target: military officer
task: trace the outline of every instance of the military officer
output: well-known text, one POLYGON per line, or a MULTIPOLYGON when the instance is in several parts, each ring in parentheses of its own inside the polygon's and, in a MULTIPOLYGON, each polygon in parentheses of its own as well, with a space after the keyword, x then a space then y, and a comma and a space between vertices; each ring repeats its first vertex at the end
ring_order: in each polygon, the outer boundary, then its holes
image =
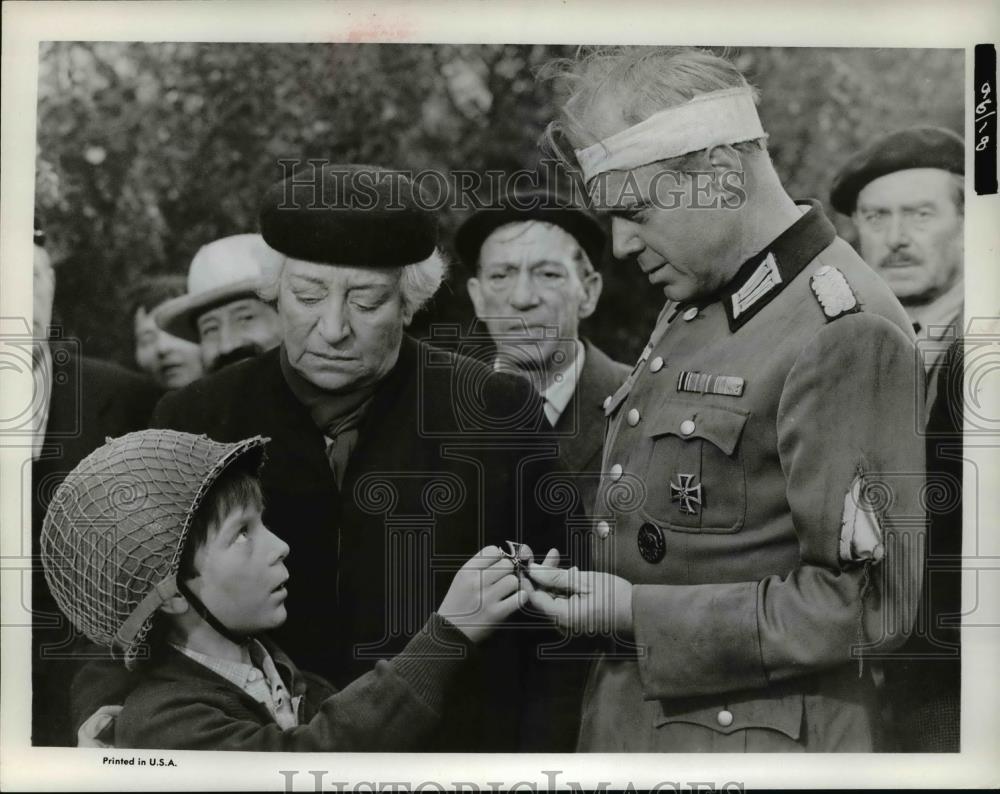
POLYGON ((795 203, 782 188, 766 149, 753 91, 736 68, 715 54, 684 47, 592 52, 563 65, 573 86, 561 123, 593 198, 612 212, 615 256, 632 259, 668 299, 648 344, 627 380, 603 405, 609 421, 594 527, 595 567, 585 572, 530 565, 531 603, 572 633, 597 632, 612 641, 591 669, 577 748, 584 751, 871 751, 878 743, 877 655, 901 644, 910 628, 921 571, 915 548, 924 530, 919 495, 924 452, 917 427, 922 395, 909 320, 890 290, 836 233, 817 202, 795 203))

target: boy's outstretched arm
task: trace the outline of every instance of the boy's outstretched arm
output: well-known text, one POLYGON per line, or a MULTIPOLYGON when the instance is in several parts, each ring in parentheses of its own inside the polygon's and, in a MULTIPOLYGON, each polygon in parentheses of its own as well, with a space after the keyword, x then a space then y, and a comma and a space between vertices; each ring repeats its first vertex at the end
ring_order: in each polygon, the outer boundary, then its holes
POLYGON ((473 649, 470 641, 457 628, 435 613, 401 653, 391 661, 379 660, 372 670, 322 702, 310 720, 286 731, 277 724, 255 718, 257 707, 239 692, 239 700, 249 705, 234 709, 234 692, 232 686, 203 686, 199 680, 189 687, 181 687, 176 679, 163 678, 140 687, 130 696, 116 726, 116 746, 155 749, 201 749, 255 751, 400 751, 419 747, 437 724, 448 683, 473 649))

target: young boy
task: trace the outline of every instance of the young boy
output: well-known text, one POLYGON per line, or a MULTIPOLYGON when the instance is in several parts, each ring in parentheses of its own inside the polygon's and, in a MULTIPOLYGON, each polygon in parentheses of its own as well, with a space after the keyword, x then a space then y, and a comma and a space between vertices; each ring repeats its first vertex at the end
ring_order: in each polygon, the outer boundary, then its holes
POLYGON ((262 497, 257 475, 266 439, 255 437, 231 445, 171 430, 146 430, 111 440, 82 461, 58 489, 43 524, 41 547, 45 575, 61 609, 86 637, 117 652, 139 678, 115 723, 115 746, 133 748, 300 751, 401 751, 416 745, 434 729, 447 685, 471 650, 525 601, 511 559, 490 546, 460 568, 440 606, 402 652, 339 691, 317 676, 301 672, 263 633, 284 623, 288 546, 261 523, 262 497))

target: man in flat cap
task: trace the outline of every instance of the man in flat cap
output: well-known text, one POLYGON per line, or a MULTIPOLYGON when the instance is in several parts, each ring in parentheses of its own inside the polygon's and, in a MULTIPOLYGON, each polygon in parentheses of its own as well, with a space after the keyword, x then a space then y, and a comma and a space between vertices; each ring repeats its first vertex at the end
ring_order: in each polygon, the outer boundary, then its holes
MULTIPOLYGON (((383 658, 393 657, 426 622, 459 562, 488 544, 507 550, 506 539, 548 549, 559 542, 545 536, 548 518, 532 509, 535 473, 543 477, 555 455, 539 434, 547 429, 541 401, 524 379, 413 340, 404 329, 440 286, 447 268, 437 246, 437 219, 404 174, 364 165, 326 166, 273 185, 263 198, 259 219, 264 241, 281 255, 281 264, 261 293, 277 307, 283 342, 278 348, 230 367, 162 399, 152 424, 230 441, 260 434, 271 439, 262 473, 266 525, 289 544, 288 620, 275 637, 298 663, 342 688, 383 658)), ((502 631, 485 643, 445 703, 443 727, 427 750, 514 750, 519 746, 520 704, 509 693, 524 692, 525 663, 516 641, 524 632, 502 631)), ((112 696, 94 670, 91 682, 78 681, 78 717, 86 716, 112 696)))
MULTIPOLYGON (((495 368, 525 374, 542 397, 547 418, 556 431, 562 469, 561 481, 573 495, 572 504, 553 498, 551 507, 569 519, 567 526, 580 529, 568 537, 567 557, 581 567, 589 560, 589 536, 581 519, 592 511, 599 479, 604 432, 603 400, 623 382, 630 368, 613 360, 590 341, 580 337, 579 324, 596 310, 603 285, 598 269, 607 238, 598 220, 554 187, 511 193, 502 201, 477 211, 460 226, 455 241, 457 252, 472 275, 466 285, 478 319, 483 322, 496 346, 495 368)), ((549 701, 538 708, 549 710, 544 722, 555 742, 554 751, 572 751, 578 729, 580 700, 587 668, 586 647, 579 643, 560 649, 565 658, 551 662, 551 674, 563 678, 562 702, 556 710, 549 701)))
POLYGON ((169 301, 155 312, 156 323, 169 334, 200 345, 204 369, 210 373, 230 364, 274 348, 281 342, 280 325, 275 309, 259 298, 258 290, 280 265, 281 256, 267 245, 259 234, 240 234, 219 239, 200 247, 189 267, 187 294, 169 301))
POLYGON ((580 323, 596 311, 603 284, 599 266, 607 237, 596 218, 553 188, 513 193, 500 202, 477 211, 458 230, 455 241, 458 254, 472 274, 466 285, 478 319, 484 322, 498 350, 494 366, 527 375, 544 400, 546 417, 557 431, 564 470, 582 475, 573 481, 580 491, 579 508, 589 512, 596 494, 596 480, 586 474, 598 474, 604 433, 603 400, 625 380, 629 367, 613 360, 579 333, 580 323))
POLYGON ((965 155, 963 138, 949 130, 925 126, 902 130, 883 136, 847 161, 833 181, 830 203, 840 212, 851 217, 857 228, 861 256, 884 278, 905 309, 916 331, 928 377, 927 406, 932 405, 937 391, 937 373, 949 344, 962 333, 964 296, 963 264, 964 178, 965 155))
POLYGON ((633 259, 667 301, 638 365, 604 407, 609 424, 593 529, 596 548, 594 570, 582 572, 530 565, 531 603, 573 633, 596 629, 612 641, 590 672, 578 746, 579 750, 647 752, 870 751, 878 746, 880 702, 868 654, 897 646, 904 640, 919 583, 920 565, 910 550, 922 540, 918 478, 897 475, 923 468, 912 327, 890 290, 836 233, 817 202, 795 203, 781 184, 767 151, 753 90, 731 62, 693 47, 598 49, 557 65, 571 87, 561 123, 595 204, 612 212, 613 249, 618 259, 633 259))
POLYGON ((928 514, 928 541, 924 585, 913 636, 885 666, 886 689, 892 704, 893 749, 900 751, 957 752, 960 748, 960 629, 956 622, 961 612, 961 572, 953 567, 962 550, 961 448, 962 440, 962 386, 964 166, 964 139, 950 130, 924 126, 906 129, 883 136, 848 161, 834 179, 830 201, 838 211, 851 216, 857 228, 862 257, 884 278, 903 305, 914 325, 927 378, 927 417, 926 448, 928 493, 953 495, 933 502, 928 514))

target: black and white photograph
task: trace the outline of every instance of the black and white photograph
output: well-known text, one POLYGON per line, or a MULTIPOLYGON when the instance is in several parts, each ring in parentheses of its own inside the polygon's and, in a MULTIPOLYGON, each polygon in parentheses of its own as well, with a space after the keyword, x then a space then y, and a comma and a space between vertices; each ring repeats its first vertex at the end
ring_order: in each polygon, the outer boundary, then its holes
POLYGON ((234 3, 8 3, 4 5, 3 256, 0 328, 3 586, 3 749, 5 789, 122 787, 297 790, 639 788, 740 791, 764 785, 901 787, 999 785, 997 446, 1000 436, 1000 280, 997 276, 996 13, 987 3, 877 5, 855 30, 829 6, 764 5, 716 26, 709 10, 647 4, 484 4, 234 3))

